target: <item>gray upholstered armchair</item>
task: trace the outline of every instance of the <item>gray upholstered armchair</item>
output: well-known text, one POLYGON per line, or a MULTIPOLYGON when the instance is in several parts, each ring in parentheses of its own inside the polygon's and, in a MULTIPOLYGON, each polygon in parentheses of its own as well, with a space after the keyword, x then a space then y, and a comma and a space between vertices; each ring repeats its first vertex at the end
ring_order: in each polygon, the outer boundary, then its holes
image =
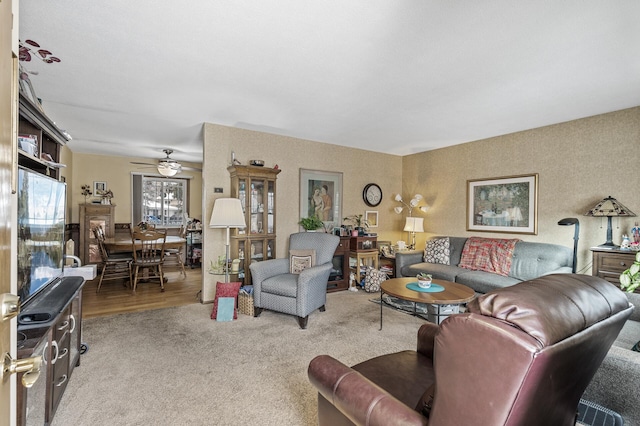
POLYGON ((258 317, 264 309, 276 311, 297 316, 299 324, 302 329, 307 328, 308 315, 316 309, 325 310, 327 282, 333 265, 332 259, 339 242, 339 237, 330 234, 315 232, 291 234, 289 242, 289 250, 315 250, 315 261, 312 267, 304 269, 298 274, 290 273, 290 258, 274 259, 250 264, 254 293, 254 316, 258 317))

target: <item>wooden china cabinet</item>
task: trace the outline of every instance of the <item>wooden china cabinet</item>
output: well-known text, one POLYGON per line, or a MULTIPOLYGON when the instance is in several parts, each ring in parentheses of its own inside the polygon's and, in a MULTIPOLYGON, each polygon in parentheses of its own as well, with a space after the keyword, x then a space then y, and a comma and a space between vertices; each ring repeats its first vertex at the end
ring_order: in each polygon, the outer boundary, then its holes
POLYGON ((256 166, 233 165, 228 168, 231 179, 231 197, 240 199, 245 216, 246 229, 233 229, 231 239, 231 257, 240 260, 240 267, 238 279, 243 281, 245 285, 252 284, 249 267, 251 263, 275 258, 276 254, 276 184, 277 176, 282 170, 256 166))

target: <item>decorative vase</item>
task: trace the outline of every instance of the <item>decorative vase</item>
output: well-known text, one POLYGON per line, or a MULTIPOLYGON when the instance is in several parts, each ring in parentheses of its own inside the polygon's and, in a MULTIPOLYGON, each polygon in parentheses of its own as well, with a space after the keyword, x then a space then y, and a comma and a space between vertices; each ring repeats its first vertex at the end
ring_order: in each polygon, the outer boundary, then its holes
POLYGON ((418 286, 425 289, 430 288, 432 281, 431 279, 426 280, 422 279, 418 279, 418 286))
POLYGON ((351 236, 357 237, 358 235, 359 237, 359 233, 358 230, 352 230, 351 232, 351 236))

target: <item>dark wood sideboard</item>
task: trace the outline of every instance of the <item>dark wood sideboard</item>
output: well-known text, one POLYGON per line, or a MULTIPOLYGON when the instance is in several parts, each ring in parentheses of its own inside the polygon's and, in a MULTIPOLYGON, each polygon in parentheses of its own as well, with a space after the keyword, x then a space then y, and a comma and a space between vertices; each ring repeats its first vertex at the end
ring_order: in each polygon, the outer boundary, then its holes
MULTIPOLYGON (((620 274, 631 266, 635 260, 636 252, 628 250, 608 249, 602 249, 598 247, 591 248, 593 258, 592 269, 592 275, 600 277, 619 287, 620 283, 619 278, 620 274)), ((635 293, 640 293, 637 289, 635 293)))

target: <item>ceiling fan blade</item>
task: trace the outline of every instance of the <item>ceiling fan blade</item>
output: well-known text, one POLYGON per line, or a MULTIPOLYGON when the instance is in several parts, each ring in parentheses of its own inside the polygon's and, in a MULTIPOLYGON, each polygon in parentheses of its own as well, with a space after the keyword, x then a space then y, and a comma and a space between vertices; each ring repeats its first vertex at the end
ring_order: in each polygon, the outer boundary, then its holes
POLYGON ((132 162, 134 161, 130 162, 131 164, 140 165, 152 166, 154 167, 157 165, 155 164, 150 163, 136 162, 132 162))
POLYGON ((185 166, 182 166, 182 170, 191 171, 203 172, 202 171, 202 169, 198 168, 189 167, 185 166))

